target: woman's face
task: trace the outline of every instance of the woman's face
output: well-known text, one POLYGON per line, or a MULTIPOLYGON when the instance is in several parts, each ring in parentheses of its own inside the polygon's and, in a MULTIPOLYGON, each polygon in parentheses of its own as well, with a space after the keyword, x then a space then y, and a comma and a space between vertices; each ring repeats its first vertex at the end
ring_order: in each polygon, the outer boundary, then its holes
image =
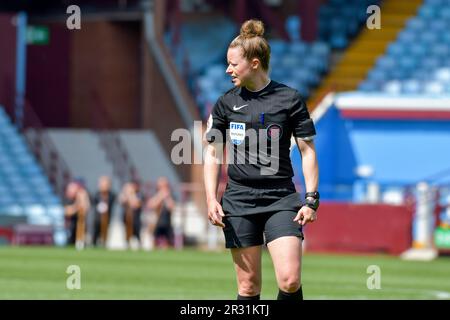
POLYGON ((70 199, 74 199, 75 198, 79 188, 77 183, 71 182, 70 182, 67 187, 66 190, 66 197, 70 199))
POLYGON ((227 54, 228 68, 226 69, 226 73, 231 76, 233 84, 238 87, 246 86, 246 85, 251 78, 253 74, 254 69, 250 61, 243 57, 243 53, 242 48, 238 47, 232 47, 234 48, 229 48, 227 54))

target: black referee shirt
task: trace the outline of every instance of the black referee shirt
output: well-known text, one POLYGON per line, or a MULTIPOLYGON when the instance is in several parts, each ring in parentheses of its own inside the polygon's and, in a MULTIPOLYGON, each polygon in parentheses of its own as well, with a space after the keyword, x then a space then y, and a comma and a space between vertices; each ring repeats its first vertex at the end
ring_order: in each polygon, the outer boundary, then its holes
POLYGON ((315 128, 306 106, 298 91, 287 86, 271 80, 267 86, 259 91, 253 92, 243 88, 236 87, 230 90, 220 97, 213 108, 208 124, 206 138, 207 142, 226 142, 228 157, 228 172, 229 178, 242 184, 283 181, 294 177, 290 157, 291 136, 302 138, 312 138, 316 133, 315 128))

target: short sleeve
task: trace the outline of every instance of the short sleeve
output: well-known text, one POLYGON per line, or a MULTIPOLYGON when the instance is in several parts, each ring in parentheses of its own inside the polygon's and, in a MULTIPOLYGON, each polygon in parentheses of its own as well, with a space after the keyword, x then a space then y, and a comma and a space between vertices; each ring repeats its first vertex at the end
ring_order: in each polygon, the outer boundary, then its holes
POLYGON ((220 97, 214 106, 210 115, 207 123, 206 136, 206 141, 210 143, 215 142, 224 142, 226 135, 226 125, 227 125, 225 113, 225 105, 220 97))
POLYGON ((290 123, 294 137, 306 139, 312 139, 316 134, 315 126, 313 121, 310 117, 306 104, 297 91, 293 98, 292 105, 290 111, 290 123))

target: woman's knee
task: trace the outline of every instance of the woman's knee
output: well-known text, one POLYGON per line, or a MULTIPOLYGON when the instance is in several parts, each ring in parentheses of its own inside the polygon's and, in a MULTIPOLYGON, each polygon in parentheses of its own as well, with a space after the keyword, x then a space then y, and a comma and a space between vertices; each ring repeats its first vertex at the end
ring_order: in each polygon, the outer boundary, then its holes
POLYGON ((285 275, 280 277, 279 283, 279 287, 282 291, 287 292, 295 292, 299 289, 301 284, 300 281, 300 276, 295 274, 288 274, 290 275, 285 275))
POLYGON ((261 282, 259 278, 255 273, 254 275, 252 275, 240 276, 238 280, 239 294, 245 296, 252 296, 260 294, 261 288, 261 282))

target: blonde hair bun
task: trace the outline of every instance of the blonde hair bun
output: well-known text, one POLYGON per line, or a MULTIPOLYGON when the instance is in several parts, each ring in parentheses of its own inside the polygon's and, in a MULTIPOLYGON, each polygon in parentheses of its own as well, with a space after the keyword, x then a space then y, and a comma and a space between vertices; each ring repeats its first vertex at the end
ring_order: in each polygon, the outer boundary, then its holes
POLYGON ((262 37, 264 34, 264 25, 262 21, 258 20, 248 20, 243 23, 240 30, 240 36, 244 38, 248 38, 257 37, 257 36, 262 37))

